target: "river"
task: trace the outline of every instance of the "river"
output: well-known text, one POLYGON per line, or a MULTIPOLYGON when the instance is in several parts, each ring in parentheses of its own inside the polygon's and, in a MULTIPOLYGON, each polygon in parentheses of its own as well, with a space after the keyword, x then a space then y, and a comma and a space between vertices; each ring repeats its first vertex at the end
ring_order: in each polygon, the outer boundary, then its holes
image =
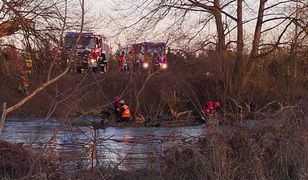
POLYGON ((73 126, 59 123, 56 119, 49 119, 47 120, 36 118, 25 119, 11 118, 6 120, 3 131, 0 137, 4 140, 14 143, 21 143, 30 148, 46 154, 49 158, 53 158, 61 167, 65 171, 73 171, 79 167, 91 167, 97 165, 107 167, 116 167, 123 170, 142 168, 146 166, 159 166, 159 159, 163 151, 173 146, 178 145, 184 142, 191 142, 196 141, 199 136, 202 135, 204 130, 202 126, 174 127, 154 127, 150 128, 142 127, 128 127, 124 128, 110 127, 103 129, 95 130, 91 127, 83 126, 73 126))

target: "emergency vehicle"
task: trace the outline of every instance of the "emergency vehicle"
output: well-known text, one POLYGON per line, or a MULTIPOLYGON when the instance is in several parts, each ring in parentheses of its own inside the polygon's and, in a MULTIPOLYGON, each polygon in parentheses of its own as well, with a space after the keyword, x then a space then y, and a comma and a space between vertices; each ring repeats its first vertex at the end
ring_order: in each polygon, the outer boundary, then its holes
POLYGON ((99 35, 92 32, 86 32, 82 33, 78 42, 77 41, 79 34, 78 32, 68 32, 65 34, 64 41, 64 48, 66 56, 67 61, 68 60, 70 55, 73 55, 72 60, 73 67, 75 67, 77 72, 81 72, 81 73, 85 72, 89 70, 93 70, 95 73, 97 70, 100 56, 101 56, 104 52, 107 57, 110 49, 106 39, 103 35, 99 35), (75 52, 71 53, 74 48, 75 52))
POLYGON ((161 70, 167 69, 167 62, 166 43, 164 42, 157 42, 159 43, 151 42, 141 42, 143 43, 139 43, 130 45, 126 45, 122 46, 120 51, 125 52, 123 53, 128 54, 130 52, 134 53, 134 55, 137 59, 137 63, 141 63, 142 67, 146 69, 151 67, 158 66, 161 70))

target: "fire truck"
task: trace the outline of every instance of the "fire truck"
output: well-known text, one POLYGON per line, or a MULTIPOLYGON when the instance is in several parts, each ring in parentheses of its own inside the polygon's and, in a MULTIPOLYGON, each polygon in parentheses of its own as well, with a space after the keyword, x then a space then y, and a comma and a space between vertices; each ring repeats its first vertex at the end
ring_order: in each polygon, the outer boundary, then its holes
POLYGON ((96 34, 92 32, 88 32, 82 33, 78 42, 77 43, 78 36, 79 38, 79 33, 75 32, 67 32, 65 35, 64 39, 64 43, 63 47, 66 55, 66 59, 72 59, 72 63, 74 68, 76 68, 76 71, 79 72, 83 73, 89 70, 94 70, 92 71, 96 72, 98 67, 99 61, 99 59, 103 52, 107 57, 109 53, 109 46, 105 37, 101 35, 96 34), (75 48, 75 52, 71 52, 74 50, 75 48), (73 55, 73 57, 69 56, 73 55))
POLYGON ((124 51, 125 54, 128 54, 130 52, 134 53, 135 58, 136 56, 137 63, 139 63, 144 69, 148 69, 152 66, 154 68, 158 68, 157 67, 162 70, 167 69, 167 62, 166 43, 164 42, 157 42, 159 43, 151 42, 141 42, 143 43, 139 43, 130 45, 126 45, 121 47, 121 51, 124 51))

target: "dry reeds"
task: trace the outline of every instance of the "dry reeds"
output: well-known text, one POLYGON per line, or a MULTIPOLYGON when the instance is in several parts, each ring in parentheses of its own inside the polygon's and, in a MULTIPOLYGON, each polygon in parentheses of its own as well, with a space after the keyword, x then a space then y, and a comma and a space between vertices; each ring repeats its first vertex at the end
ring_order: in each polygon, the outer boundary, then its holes
POLYGON ((217 123, 217 119, 210 119, 207 125, 206 135, 196 144, 175 147, 165 152, 164 166, 165 170, 163 176, 169 179, 306 179, 308 170, 308 122, 303 117, 300 111, 295 108, 287 108, 280 111, 275 115, 255 125, 234 127, 228 126, 221 126, 217 123))
POLYGON ((20 178, 27 175, 33 162, 33 157, 31 153, 29 151, 22 147, 22 144, 12 144, 4 141, 0 141, 0 170, 1 178, 20 178))

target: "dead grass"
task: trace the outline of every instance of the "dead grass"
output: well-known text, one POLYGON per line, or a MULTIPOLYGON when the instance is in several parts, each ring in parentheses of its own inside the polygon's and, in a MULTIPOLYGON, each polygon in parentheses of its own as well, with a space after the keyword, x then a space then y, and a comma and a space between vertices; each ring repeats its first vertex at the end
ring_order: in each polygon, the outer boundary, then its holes
MULTIPOLYGON (((4 141, 0 141, 0 170, 1 178, 19 178, 23 177, 27 175, 31 167, 32 163, 34 163, 34 157, 32 153, 26 149, 24 148, 22 144, 12 144, 4 141)), ((41 170, 37 168, 34 173, 36 173, 40 171, 41 170)), ((35 166, 38 167, 43 168, 42 164, 39 165, 41 166, 35 166)))
POLYGON ((226 126, 220 126, 217 119, 211 119, 207 126, 206 136, 196 144, 192 145, 185 144, 181 147, 177 146, 165 152, 164 168, 164 176, 167 179, 308 179, 308 123, 299 110, 295 108, 292 109, 288 108, 279 112, 274 116, 269 118, 263 122, 252 126, 240 126, 236 127, 226 126))

